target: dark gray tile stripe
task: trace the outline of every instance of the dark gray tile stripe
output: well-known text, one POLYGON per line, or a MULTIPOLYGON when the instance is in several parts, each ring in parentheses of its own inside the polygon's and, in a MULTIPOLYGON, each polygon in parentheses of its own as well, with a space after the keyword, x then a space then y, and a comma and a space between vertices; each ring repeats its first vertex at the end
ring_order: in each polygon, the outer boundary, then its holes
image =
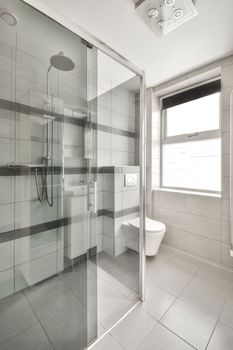
MULTIPOLYGON (((80 222, 84 220, 84 215, 78 215, 76 216, 64 218, 30 226, 28 227, 18 228, 14 230, 0 233, 0 243, 2 243, 21 238, 37 234, 43 232, 55 229, 69 225, 75 223, 80 222)), ((97 216, 106 216, 112 218, 112 219, 121 217, 139 211, 139 206, 115 212, 104 209, 98 210, 97 216)))
POLYGON ((106 132, 133 138, 136 136, 134 132, 132 132, 100 124, 91 122, 87 122, 86 118, 77 118, 69 116, 64 115, 60 113, 51 112, 35 107, 7 100, 0 99, 0 109, 4 109, 10 111, 29 115, 31 114, 36 115, 40 115, 39 116, 48 114, 51 116, 55 117, 57 121, 71 124, 76 125, 82 127, 88 126, 98 130, 106 132))
MULTIPOLYGON (((35 173, 35 169, 31 168, 26 168, 22 166, 20 168, 20 166, 16 168, 10 168, 7 166, 0 166, 0 176, 17 176, 34 175, 35 173)), ((94 167, 90 168, 90 173, 93 174, 98 174, 96 173, 103 174, 107 173, 105 174, 123 173, 124 171, 124 167, 116 167, 110 166, 108 167, 94 167)), ((68 175, 69 174, 87 174, 88 172, 88 168, 86 167, 65 167, 64 169, 64 173, 68 175)), ((60 174, 63 172, 63 168, 58 166, 54 166, 53 171, 54 169, 54 174, 60 174)), ((43 168, 37 167, 41 170, 43 168)), ((52 169, 47 170, 50 172, 51 170, 52 169)))

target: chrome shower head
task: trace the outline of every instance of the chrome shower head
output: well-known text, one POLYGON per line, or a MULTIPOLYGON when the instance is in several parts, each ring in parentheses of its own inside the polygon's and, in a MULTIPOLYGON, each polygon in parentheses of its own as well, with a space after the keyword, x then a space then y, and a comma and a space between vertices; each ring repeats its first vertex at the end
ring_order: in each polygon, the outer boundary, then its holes
POLYGON ((75 64, 74 63, 69 57, 65 56, 63 52, 62 51, 55 55, 54 55, 50 58, 50 62, 51 66, 57 69, 57 70, 64 71, 70 71, 74 69, 75 68, 75 64))

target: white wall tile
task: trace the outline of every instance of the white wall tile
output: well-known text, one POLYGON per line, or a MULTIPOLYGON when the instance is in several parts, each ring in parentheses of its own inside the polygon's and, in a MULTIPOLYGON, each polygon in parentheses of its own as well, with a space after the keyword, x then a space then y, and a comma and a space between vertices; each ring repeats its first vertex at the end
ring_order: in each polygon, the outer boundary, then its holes
POLYGON ((186 214, 186 228, 187 232, 193 233, 200 236, 212 239, 219 241, 221 240, 221 223, 220 219, 211 218, 197 215, 190 214, 186 214))
POLYGON ((204 216, 215 218, 220 218, 221 214, 221 199, 217 198, 201 196, 193 195, 189 195, 187 196, 186 205, 186 209, 188 213, 191 213, 204 216))

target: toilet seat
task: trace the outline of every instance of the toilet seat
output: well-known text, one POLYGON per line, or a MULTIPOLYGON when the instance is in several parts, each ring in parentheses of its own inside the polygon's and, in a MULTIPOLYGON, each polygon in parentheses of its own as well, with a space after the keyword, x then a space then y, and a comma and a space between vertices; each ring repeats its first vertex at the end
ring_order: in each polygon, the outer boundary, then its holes
MULTIPOLYGON (((159 233, 160 232, 166 230, 166 228, 164 224, 158 221, 148 218, 145 219, 146 227, 146 231, 149 232, 159 233)), ((135 228, 139 229, 140 225, 140 218, 138 217, 131 220, 129 220, 129 225, 135 228)))

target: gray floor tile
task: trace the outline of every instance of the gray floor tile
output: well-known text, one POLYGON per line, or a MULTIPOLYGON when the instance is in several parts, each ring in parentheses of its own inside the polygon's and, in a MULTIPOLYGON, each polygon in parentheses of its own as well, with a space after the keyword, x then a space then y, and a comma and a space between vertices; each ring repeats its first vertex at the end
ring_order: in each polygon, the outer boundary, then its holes
POLYGON ((218 323, 212 337, 208 347, 207 349, 210 350, 232 350, 233 348, 233 328, 227 326, 220 323, 218 323))
POLYGON ((62 350, 66 348, 70 350, 75 349, 75 350, 82 349, 85 344, 86 330, 86 318, 87 316, 86 309, 82 303, 65 287, 60 280, 54 280, 41 285, 41 286, 33 288, 27 292, 27 298, 38 316, 42 325, 53 344, 55 349, 62 350))
POLYGON ((220 322, 221 322, 233 328, 233 298, 228 300, 227 300, 225 304, 220 318, 220 322))
POLYGON ((123 349, 119 343, 111 336, 107 334, 95 345, 90 349, 93 350, 123 350, 123 349))
POLYGON ((45 334, 42 328, 39 323, 32 326, 28 329, 21 333, 11 338, 7 341, 4 344, 0 345, 0 350, 11 350, 15 349, 20 350, 52 350, 53 348, 51 344, 45 334))
POLYGON ((135 309, 115 327, 111 332, 112 336, 127 350, 133 350, 137 348, 146 336, 150 333, 152 329, 157 323, 153 318, 143 311, 142 307, 140 306, 135 309))
POLYGON ((194 277, 182 293, 179 298, 186 302, 191 304, 198 309, 203 312, 216 319, 216 321, 219 315, 222 309, 225 301, 225 297, 220 288, 218 284, 214 285, 215 284, 209 285, 208 281, 194 277), (203 298, 203 292, 206 295, 203 298))
POLYGON ((127 251, 127 252, 117 257, 112 257, 103 252, 99 253, 97 260, 99 266, 124 285, 133 291, 138 293, 139 289, 139 277, 138 273, 139 269, 139 257, 138 253, 131 251, 127 251))
POLYGON ((163 324, 172 331, 180 337, 199 350, 204 350, 207 344, 215 325, 216 320, 203 313, 197 309, 190 305, 178 299, 171 307, 165 315, 161 320, 162 325, 163 324))
POLYGON ((198 266, 194 264, 187 261, 182 260, 182 258, 172 258, 169 262, 159 269, 151 278, 151 275, 147 281, 149 283, 151 282, 159 285, 173 295, 178 296, 187 285, 194 275, 197 270, 198 270, 198 266))
POLYGON ((163 350, 193 350, 194 348, 189 345, 174 334, 164 327, 162 325, 158 324, 151 332, 141 344, 138 349, 139 350, 150 350, 154 349, 163 350))
POLYGON ((150 285, 147 285, 146 290, 146 298, 142 305, 142 308, 149 314, 157 320, 160 320, 161 318, 167 310, 175 300, 175 297, 164 290, 160 287, 151 283, 150 285))
POLYGON ((18 293, 16 294, 1 300, 0 303, 0 342, 4 342, 9 338, 23 331, 29 327, 37 322, 37 320, 29 305, 27 301, 22 293, 18 293))
POLYGON ((135 303, 130 300, 124 296, 117 290, 111 285, 104 280, 100 278, 98 281, 98 318, 100 323, 105 329, 109 329, 113 325, 122 317, 124 316, 126 312, 130 310, 130 309, 135 303))

